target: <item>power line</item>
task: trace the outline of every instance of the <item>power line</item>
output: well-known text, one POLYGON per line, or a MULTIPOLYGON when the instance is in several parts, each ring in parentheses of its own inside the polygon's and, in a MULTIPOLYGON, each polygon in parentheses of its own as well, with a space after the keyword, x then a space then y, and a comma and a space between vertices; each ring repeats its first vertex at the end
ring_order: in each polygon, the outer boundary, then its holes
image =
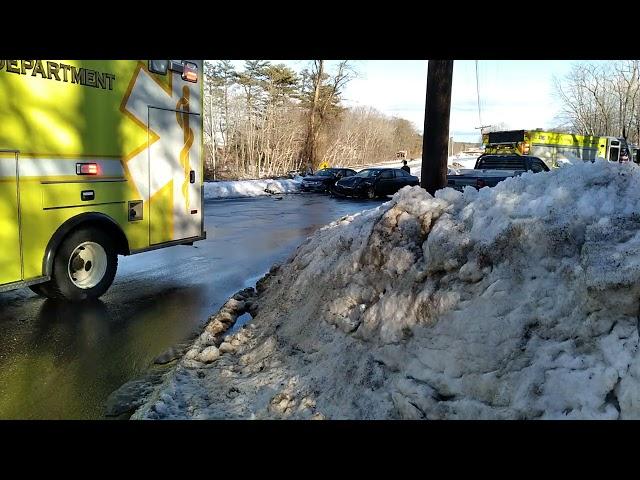
POLYGON ((476 79, 477 95, 478 113, 479 121, 479 125, 484 125, 482 124, 481 115, 480 98, 479 89, 479 85, 478 64, 478 60, 475 60, 475 67, 476 79))

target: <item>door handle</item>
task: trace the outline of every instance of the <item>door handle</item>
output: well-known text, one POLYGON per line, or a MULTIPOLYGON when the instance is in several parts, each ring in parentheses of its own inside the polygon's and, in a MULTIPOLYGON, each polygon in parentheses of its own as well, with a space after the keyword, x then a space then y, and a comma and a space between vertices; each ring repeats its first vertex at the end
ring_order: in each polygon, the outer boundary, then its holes
POLYGON ((95 191, 93 190, 84 190, 86 191, 81 191, 81 200, 84 201, 88 201, 95 200, 95 191))
POLYGON ((195 172, 194 170, 190 170, 189 179, 190 177, 190 182, 191 184, 195 183, 195 172))

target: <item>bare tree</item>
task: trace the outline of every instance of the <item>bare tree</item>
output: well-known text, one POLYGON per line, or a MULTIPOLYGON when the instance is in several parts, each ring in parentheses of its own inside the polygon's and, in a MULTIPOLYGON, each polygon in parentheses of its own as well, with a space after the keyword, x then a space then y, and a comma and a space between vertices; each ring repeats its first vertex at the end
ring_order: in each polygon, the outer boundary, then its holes
POLYGON ((553 83, 554 91, 561 104, 561 109, 558 119, 561 126, 579 134, 594 135, 628 136, 630 140, 637 142, 640 138, 640 61, 617 61, 602 64, 582 63, 574 64, 570 72, 562 79, 554 78, 553 83))
POLYGON ((216 61, 205 65, 205 141, 207 160, 207 178, 251 178, 280 175, 325 161, 332 165, 360 165, 377 161, 393 159, 397 150, 409 150, 415 157, 420 154, 422 139, 414 126, 406 120, 388 117, 373 109, 365 107, 349 109, 342 106, 343 89, 355 74, 346 61, 340 62, 329 72, 324 61, 315 61, 310 69, 304 70, 300 76, 284 65, 261 61, 247 61, 242 71, 236 72, 229 61, 216 61))
POLYGON ((310 69, 305 70, 301 73, 303 78, 301 99, 303 106, 307 108, 309 118, 305 148, 301 155, 304 165, 315 167, 318 163, 319 138, 323 128, 330 122, 331 118, 337 116, 341 111, 340 102, 344 87, 355 75, 355 71, 346 60, 338 63, 335 73, 327 73, 324 60, 314 60, 310 69))

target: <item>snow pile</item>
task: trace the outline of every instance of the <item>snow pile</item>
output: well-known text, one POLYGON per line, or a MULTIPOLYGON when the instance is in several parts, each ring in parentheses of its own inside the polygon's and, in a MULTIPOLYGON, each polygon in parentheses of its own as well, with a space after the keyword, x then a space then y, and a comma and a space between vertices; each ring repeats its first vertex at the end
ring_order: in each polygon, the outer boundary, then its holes
POLYGON ((302 177, 297 177, 293 179, 277 180, 270 179, 210 182, 205 182, 204 189, 205 199, 229 198, 250 197, 273 194, 294 193, 299 193, 302 180, 302 177))
POLYGON ((435 199, 419 188, 405 187, 388 202, 375 209, 341 219, 317 232, 298 248, 289 260, 258 284, 258 305, 253 322, 224 341, 234 347, 211 363, 197 365, 180 363, 155 396, 136 413, 135 418, 367 418, 490 419, 640 418, 640 358, 638 354, 638 322, 640 291, 640 175, 635 166, 587 162, 548 172, 510 178, 490 189, 440 190, 435 199))
MULTIPOLYGON (((558 167, 563 167, 572 165, 583 162, 583 160, 582 159, 574 158, 559 158, 556 160, 558 167)), ((545 163, 548 167, 552 165, 549 161, 545 161, 545 163)))

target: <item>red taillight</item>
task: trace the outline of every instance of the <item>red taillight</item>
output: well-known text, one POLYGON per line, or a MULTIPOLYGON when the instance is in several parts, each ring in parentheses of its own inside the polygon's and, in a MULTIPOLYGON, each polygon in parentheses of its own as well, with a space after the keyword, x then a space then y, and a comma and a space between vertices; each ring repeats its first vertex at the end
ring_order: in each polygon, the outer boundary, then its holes
POLYGON ((190 82, 196 83, 197 81, 197 73, 195 72, 185 72, 183 75, 183 79, 190 82))
POLYGON ((481 179, 477 179, 476 184, 477 188, 480 189, 486 186, 486 185, 485 181, 481 179))
POLYGON ((182 79, 191 82, 196 83, 198 78, 197 65, 189 62, 184 62, 183 68, 182 79))
POLYGON ((77 175, 99 175, 99 168, 98 164, 94 163, 76 163, 76 171, 77 175))

